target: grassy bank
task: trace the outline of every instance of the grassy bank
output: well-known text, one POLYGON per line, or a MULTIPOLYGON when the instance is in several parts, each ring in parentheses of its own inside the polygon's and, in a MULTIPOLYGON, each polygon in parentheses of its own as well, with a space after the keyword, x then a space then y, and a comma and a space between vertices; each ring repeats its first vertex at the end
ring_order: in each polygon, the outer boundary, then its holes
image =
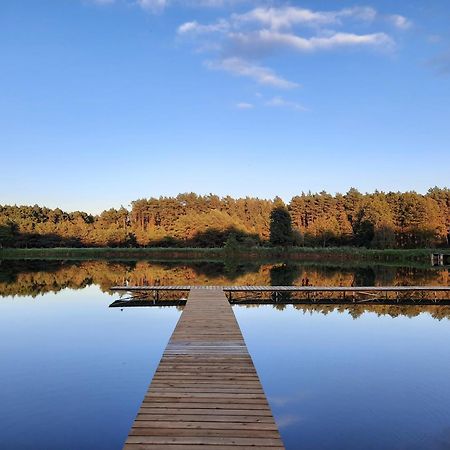
POLYGON ((176 259, 187 260, 220 261, 225 259, 256 260, 264 260, 277 262, 292 261, 347 261, 351 260, 373 262, 394 262, 401 263, 414 262, 429 263, 431 253, 440 250, 426 249, 410 249, 406 250, 392 249, 380 250, 350 247, 308 248, 299 247, 286 249, 263 247, 254 247, 230 251, 222 248, 64 248, 0 249, 0 259, 72 259, 76 260, 91 259, 134 260, 169 260, 176 259))

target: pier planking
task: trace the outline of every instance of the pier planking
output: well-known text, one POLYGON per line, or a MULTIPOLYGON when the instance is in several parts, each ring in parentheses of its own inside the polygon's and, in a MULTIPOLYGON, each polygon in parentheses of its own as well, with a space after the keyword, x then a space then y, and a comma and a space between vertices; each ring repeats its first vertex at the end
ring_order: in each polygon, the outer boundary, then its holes
POLYGON ((280 436, 266 397, 232 309, 221 287, 205 289, 191 287, 186 305, 168 344, 125 443, 124 450, 149 449, 199 449, 211 448, 215 450, 228 449, 285 449, 280 436))

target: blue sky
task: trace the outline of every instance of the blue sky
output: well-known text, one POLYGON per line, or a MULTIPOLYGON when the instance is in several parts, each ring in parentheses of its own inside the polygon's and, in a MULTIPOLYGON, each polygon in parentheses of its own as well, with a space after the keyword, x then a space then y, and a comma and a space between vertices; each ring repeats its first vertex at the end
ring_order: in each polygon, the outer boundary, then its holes
POLYGON ((190 192, 271 198, 278 194, 286 200, 302 191, 346 192, 352 185, 364 192, 376 190, 416 190, 424 193, 429 187, 450 185, 450 3, 446 0, 414 1, 333 1, 157 0, 2 0, 0 7, 0 148, 1 154, 0 203, 36 204, 95 212, 139 198, 190 192))

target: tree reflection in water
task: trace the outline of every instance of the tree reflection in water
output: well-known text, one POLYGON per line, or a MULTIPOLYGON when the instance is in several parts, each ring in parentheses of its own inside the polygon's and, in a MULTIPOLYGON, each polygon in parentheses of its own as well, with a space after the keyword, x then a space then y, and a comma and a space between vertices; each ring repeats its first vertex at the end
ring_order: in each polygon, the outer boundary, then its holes
MULTIPOLYGON (((423 268, 399 266, 368 265, 362 266, 340 266, 313 264, 291 264, 243 263, 235 261, 217 262, 184 262, 180 261, 160 262, 138 261, 49 261, 31 260, 27 261, 5 260, 0 263, 0 296, 30 296, 34 297, 50 292, 58 292, 63 289, 82 289, 91 285, 98 285, 103 292, 109 292, 110 287, 117 284, 142 285, 287 285, 332 286, 435 285, 448 286, 450 281, 448 268, 423 268)), ((450 307, 446 306, 340 305, 294 305, 297 310, 304 313, 319 312, 325 314, 334 311, 347 311, 355 318, 368 311, 382 315, 414 317, 423 312, 427 312, 437 319, 450 318, 450 307)), ((276 300, 289 301, 290 293, 283 293, 276 300)), ((277 304, 275 308, 284 308, 283 304, 277 304)))

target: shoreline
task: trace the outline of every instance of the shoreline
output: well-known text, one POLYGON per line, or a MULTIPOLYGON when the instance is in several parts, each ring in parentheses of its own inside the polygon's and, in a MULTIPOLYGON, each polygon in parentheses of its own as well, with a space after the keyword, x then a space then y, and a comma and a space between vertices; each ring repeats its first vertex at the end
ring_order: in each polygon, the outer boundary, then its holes
POLYGON ((401 262, 429 263, 431 254, 446 251, 433 249, 372 249, 348 247, 333 247, 317 248, 309 247, 281 248, 259 247, 228 250, 224 248, 159 248, 155 247, 137 248, 103 247, 101 248, 29 248, 25 249, 9 248, 0 249, 0 259, 82 259, 141 260, 149 259, 158 260, 200 260, 219 261, 230 260, 253 261, 286 262, 296 261, 315 262, 339 262, 352 261, 390 263, 401 262))

